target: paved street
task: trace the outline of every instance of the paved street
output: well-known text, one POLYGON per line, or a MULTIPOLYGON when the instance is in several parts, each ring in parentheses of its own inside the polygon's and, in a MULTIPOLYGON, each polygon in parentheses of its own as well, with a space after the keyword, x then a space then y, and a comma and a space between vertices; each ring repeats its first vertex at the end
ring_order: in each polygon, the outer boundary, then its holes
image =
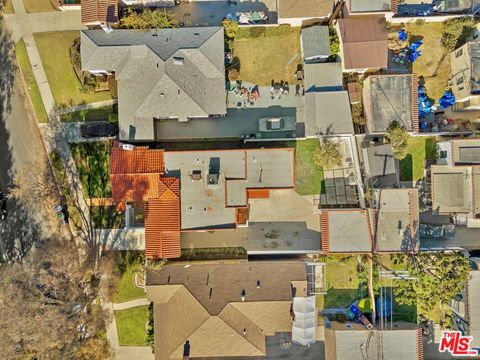
MULTIPOLYGON (((24 85, 15 69, 16 65, 12 54, 13 44, 7 36, 0 19, 0 71, 2 73, 0 89, 0 188, 4 193, 12 183, 14 173, 23 167, 30 166, 32 162, 46 156, 40 136, 28 99, 25 95, 24 85)), ((43 234, 51 231, 47 220, 48 212, 34 212, 13 200, 9 200, 7 205, 8 215, 7 219, 0 224, 1 251, 5 260, 9 261, 26 254, 33 244, 40 240, 43 234)))

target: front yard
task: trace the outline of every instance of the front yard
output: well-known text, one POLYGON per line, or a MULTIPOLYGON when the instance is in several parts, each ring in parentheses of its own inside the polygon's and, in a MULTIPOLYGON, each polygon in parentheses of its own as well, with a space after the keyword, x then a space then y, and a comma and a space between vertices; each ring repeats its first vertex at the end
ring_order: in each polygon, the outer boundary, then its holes
POLYGON ((47 77, 56 105, 72 106, 82 104, 102 101, 111 99, 110 91, 96 92, 92 90, 84 90, 73 68, 70 57, 70 48, 74 39, 79 36, 79 31, 64 31, 62 32, 56 32, 36 33, 34 36, 47 77))
POLYGON ((83 110, 79 110, 74 112, 65 113, 61 115, 61 120, 65 122, 69 122, 98 121, 103 121, 118 122, 118 110, 116 105, 111 105, 97 108, 92 108, 83 110))
POLYGON ((109 174, 110 158, 110 154, 111 142, 96 142, 94 143, 80 143, 70 144, 70 147, 75 164, 86 196, 93 198, 107 198, 111 197, 111 187, 109 174))
POLYGON ((270 85, 272 80, 279 81, 283 80, 289 82, 290 86, 296 83, 296 75, 297 65, 301 63, 300 36, 300 28, 285 26, 277 27, 252 27, 240 28, 234 42, 233 57, 239 59, 239 71, 240 79, 258 85, 270 85))
POLYGON ((143 273, 144 269, 143 261, 144 262, 143 256, 139 252, 131 251, 121 251, 117 260, 117 265, 120 276, 116 289, 112 299, 113 303, 119 303, 147 297, 143 289, 139 288, 135 285, 135 273, 143 273))
POLYGON ((22 73, 25 81, 26 85, 33 107, 36 117, 38 122, 43 123, 48 122, 48 118, 41 96, 36 80, 33 73, 31 65, 23 39, 21 39, 16 46, 16 56, 22 73))
POLYGON ((323 184, 324 176, 322 168, 314 164, 313 157, 314 152, 318 147, 318 139, 307 139, 309 140, 296 141, 295 146, 296 146, 295 173, 296 177, 295 191, 301 195, 319 195, 323 190, 323 184))
POLYGON ((146 329, 146 325, 148 318, 148 306, 138 306, 130 309, 117 311, 114 312, 117 329, 119 344, 125 346, 145 346, 147 332, 146 329))
POLYGON ((423 179, 425 170, 425 160, 434 160, 436 156, 435 137, 411 137, 408 146, 408 152, 407 157, 400 161, 400 177, 401 181, 417 181, 423 179))

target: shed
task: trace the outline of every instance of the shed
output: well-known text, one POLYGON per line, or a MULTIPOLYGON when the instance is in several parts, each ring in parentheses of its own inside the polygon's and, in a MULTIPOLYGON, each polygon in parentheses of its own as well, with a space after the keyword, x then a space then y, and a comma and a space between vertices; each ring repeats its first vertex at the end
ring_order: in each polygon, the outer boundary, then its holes
POLYGON ((301 36, 301 45, 302 55, 304 62, 322 62, 326 60, 331 54, 330 49, 329 30, 328 26, 315 25, 307 28, 302 29, 301 36))

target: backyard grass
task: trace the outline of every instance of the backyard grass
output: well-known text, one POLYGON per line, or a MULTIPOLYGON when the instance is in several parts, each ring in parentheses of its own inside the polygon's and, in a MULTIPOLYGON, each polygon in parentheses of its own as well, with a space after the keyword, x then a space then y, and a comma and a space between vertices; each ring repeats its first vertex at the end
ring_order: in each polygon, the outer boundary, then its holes
POLYGON ((68 208, 69 218, 69 222, 74 225, 76 229, 80 230, 82 227, 81 217, 79 212, 73 201, 71 193, 71 187, 63 165, 62 160, 58 152, 54 150, 50 153, 50 157, 53 169, 54 175, 56 180, 59 185, 60 190, 60 194, 66 201, 68 208))
POLYGON ((16 45, 16 56, 24 78, 26 85, 33 107, 36 117, 38 122, 43 123, 48 122, 48 118, 41 96, 37 83, 34 76, 29 58, 27 53, 25 44, 22 38, 16 45))
POLYGON ((124 302, 137 299, 147 297, 143 289, 139 288, 135 285, 134 279, 137 272, 143 273, 143 263, 134 259, 132 259, 119 263, 118 269, 119 268, 121 275, 118 283, 116 289, 116 291, 113 297, 113 302, 118 303, 124 302))
POLYGON ((436 155, 435 142, 435 137, 411 137, 409 141, 407 153, 407 157, 400 161, 400 179, 403 181, 417 181, 423 179, 425 168, 425 160, 434 160, 436 155))
POLYGON ((61 115, 61 120, 65 122, 72 121, 72 122, 95 121, 103 121, 118 122, 118 114, 117 107, 113 105, 97 108, 93 108, 67 113, 61 115))
MULTIPOLYGON (((324 308, 337 308, 346 307, 352 304, 357 298, 359 285, 360 285, 357 268, 357 256, 345 256, 329 255, 326 259, 326 272, 327 294, 324 295, 323 304, 324 308)), ((317 304, 321 305, 322 300, 317 299, 317 304)))
POLYGON ((12 14, 14 13, 14 9, 11 0, 7 0, 4 5, 3 9, 4 13, 8 14, 12 14))
POLYGON ((97 142, 95 143, 82 143, 70 144, 70 147, 75 164, 84 190, 87 196, 93 198, 106 198, 111 197, 111 187, 109 174, 110 158, 110 154, 111 142, 97 142))
POLYGON ((314 164, 313 159, 314 152, 318 146, 318 139, 309 139, 296 142, 296 149, 295 170, 296 178, 295 191, 301 195, 319 195, 322 191, 322 183, 324 178, 323 169, 320 167, 314 164))
POLYGON ((146 338, 146 324, 148 316, 148 306, 139 306, 127 310, 115 311, 115 318, 117 329, 119 344, 125 346, 144 346, 146 338))
POLYGON ((56 105, 60 105, 71 106, 75 105, 102 101, 111 99, 111 92, 98 92, 96 93, 92 90, 86 92, 82 90, 82 86, 76 75, 71 62, 69 52, 73 39, 79 35, 79 31, 65 31, 61 32, 56 32, 38 33, 34 34, 35 39, 40 55, 54 98, 56 105))
POLYGON ((413 64, 413 73, 418 75, 421 84, 423 79, 427 95, 438 103, 439 98, 443 95, 445 88, 450 77, 450 53, 445 51, 441 43, 442 31, 443 22, 427 22, 420 24, 414 23, 407 23, 405 27, 412 41, 422 40, 423 44, 420 48, 422 55, 413 64))
POLYGON ((262 28, 264 33, 257 37, 252 36, 253 29, 259 29, 258 27, 248 28, 241 28, 234 42, 233 57, 239 59, 239 71, 240 79, 252 83, 259 85, 270 85, 272 80, 279 81, 288 81, 290 86, 296 83, 296 76, 297 64, 301 64, 300 35, 300 28, 281 27, 270 27, 262 28))
POLYGON ((51 0, 23 0, 25 8, 27 13, 41 12, 45 12, 56 11, 55 7, 52 5, 51 0))

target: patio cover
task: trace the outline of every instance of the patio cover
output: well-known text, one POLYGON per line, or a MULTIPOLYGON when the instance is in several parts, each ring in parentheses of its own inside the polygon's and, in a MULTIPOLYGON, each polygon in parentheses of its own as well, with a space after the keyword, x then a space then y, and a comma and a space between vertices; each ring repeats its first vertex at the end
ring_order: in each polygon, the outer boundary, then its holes
POLYGON ((316 323, 316 315, 315 296, 311 296, 309 297, 295 297, 293 300, 293 309, 295 317, 292 327, 292 341, 302 345, 307 345, 315 343, 316 323))

